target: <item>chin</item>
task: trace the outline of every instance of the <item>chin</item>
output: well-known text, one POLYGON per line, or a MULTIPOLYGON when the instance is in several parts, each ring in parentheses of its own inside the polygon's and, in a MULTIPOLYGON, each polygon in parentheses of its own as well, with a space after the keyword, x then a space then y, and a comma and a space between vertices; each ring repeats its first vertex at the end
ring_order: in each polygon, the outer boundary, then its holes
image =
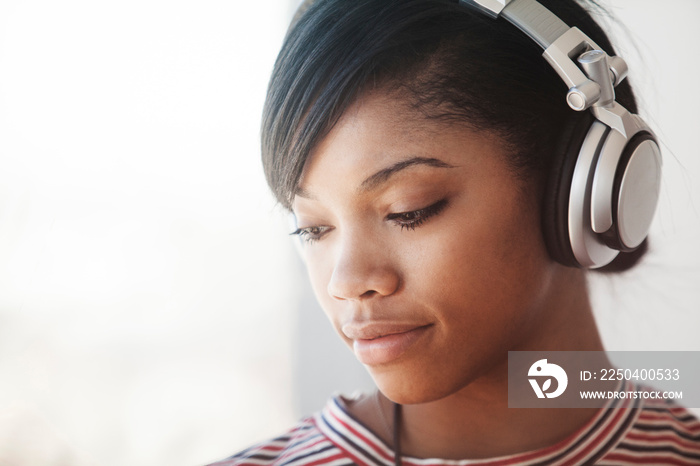
POLYGON ((387 371, 381 371, 370 368, 369 370, 372 377, 379 390, 390 400, 395 403, 404 405, 428 403, 442 399, 458 391, 464 387, 451 387, 446 385, 444 380, 434 380, 434 378, 429 376, 398 376, 387 371))

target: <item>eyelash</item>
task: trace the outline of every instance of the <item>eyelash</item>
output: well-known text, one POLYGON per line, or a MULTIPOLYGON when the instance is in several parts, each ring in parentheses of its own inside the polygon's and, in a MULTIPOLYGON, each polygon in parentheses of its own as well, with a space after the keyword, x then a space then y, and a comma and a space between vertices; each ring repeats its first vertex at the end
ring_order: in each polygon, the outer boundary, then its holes
POLYGON ((324 234, 332 229, 331 227, 323 226, 313 226, 311 227, 300 228, 289 234, 300 237, 305 243, 312 243, 318 241, 324 234), (316 233, 313 232, 316 231, 316 233))
MULTIPOLYGON (((443 199, 427 207, 413 211, 397 213, 387 215, 386 219, 400 226, 401 230, 406 229, 414 230, 423 224, 432 217, 437 215, 442 212, 448 203, 447 199, 443 199)), ((321 239, 328 231, 332 230, 332 227, 322 226, 312 226, 310 227, 300 228, 289 234, 301 237, 304 242, 308 243, 312 243, 321 239)))
POLYGON ((400 226, 403 231, 404 228, 413 230, 423 224, 432 217, 441 213, 447 204, 447 199, 443 199, 427 207, 409 212, 397 213, 388 215, 387 219, 392 221, 396 224, 400 226))

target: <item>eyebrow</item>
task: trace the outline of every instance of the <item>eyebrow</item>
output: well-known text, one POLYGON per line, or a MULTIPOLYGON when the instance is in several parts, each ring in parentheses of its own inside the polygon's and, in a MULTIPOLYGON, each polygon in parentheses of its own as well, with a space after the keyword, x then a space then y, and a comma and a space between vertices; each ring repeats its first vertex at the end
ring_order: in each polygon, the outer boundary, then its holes
POLYGON ((361 192, 365 192, 373 190, 385 183, 395 174, 410 167, 418 165, 425 165, 440 168, 454 168, 454 166, 435 158, 417 157, 413 157, 408 159, 400 161, 390 166, 380 170, 363 181, 360 186, 359 191, 361 192))
MULTIPOLYGON (((373 190, 385 183, 395 174, 410 167, 418 165, 425 165, 440 168, 455 168, 454 166, 436 158, 420 157, 416 156, 397 162, 390 166, 382 169, 365 179, 360 185, 358 191, 365 192, 373 190)), ((316 200, 316 196, 312 193, 298 186, 295 195, 309 199, 316 200)))

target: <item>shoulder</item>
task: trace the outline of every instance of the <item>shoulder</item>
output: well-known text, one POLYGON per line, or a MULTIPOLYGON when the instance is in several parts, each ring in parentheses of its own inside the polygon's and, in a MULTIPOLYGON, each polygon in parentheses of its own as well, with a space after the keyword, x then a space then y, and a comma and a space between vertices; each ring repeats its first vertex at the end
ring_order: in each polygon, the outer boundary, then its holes
POLYGON ((342 466, 356 464, 343 448, 339 447, 333 435, 329 435, 328 423, 329 411, 335 407, 343 406, 343 401, 341 397, 335 397, 329 401, 323 411, 304 419, 288 431, 277 437, 257 444, 223 460, 213 463, 207 466, 248 466, 273 465, 278 466, 292 464, 296 466, 311 465, 325 465, 342 466))
POLYGON ((230 457, 208 466, 258 465, 284 464, 289 461, 297 461, 305 459, 313 461, 320 455, 325 454, 332 446, 317 428, 314 419, 310 417, 302 421, 290 430, 279 436, 246 449, 230 457))
POLYGON ((658 464, 700 464, 700 420, 687 409, 665 400, 645 400, 641 407, 637 410, 618 442, 602 458, 601 464, 639 464, 640 462, 658 464))

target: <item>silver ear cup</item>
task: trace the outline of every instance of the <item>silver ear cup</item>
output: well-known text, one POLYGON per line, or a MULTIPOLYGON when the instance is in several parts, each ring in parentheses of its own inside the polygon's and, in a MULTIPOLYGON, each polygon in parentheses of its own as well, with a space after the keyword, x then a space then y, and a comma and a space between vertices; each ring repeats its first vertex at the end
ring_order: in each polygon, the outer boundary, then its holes
POLYGON ((609 127, 596 120, 591 126, 580 150, 575 166, 569 195, 568 218, 568 229, 571 248, 576 260, 581 267, 588 268, 594 268, 601 267, 611 262, 620 252, 606 245, 599 235, 593 231, 591 223, 591 192, 597 164, 601 149, 609 131, 609 127))
POLYGON ((611 138, 620 135, 599 121, 592 124, 581 148, 573 174, 569 200, 568 222, 569 236, 573 253, 580 266, 588 268, 597 268, 609 264, 620 251, 630 252, 640 246, 648 234, 658 202, 661 179, 661 154, 657 144, 650 132, 640 130, 626 145, 621 154, 607 156, 616 159, 615 167, 609 167, 604 163, 600 163, 601 153, 610 143, 611 138), (600 179, 615 179, 608 187, 608 204, 605 208, 611 215, 612 223, 605 232, 597 232, 595 226, 596 215, 593 203, 596 199, 594 188, 600 179), (601 173, 600 170, 609 170, 613 173, 601 173))
POLYGON ((647 236, 652 222, 658 201, 661 182, 661 154, 658 146, 654 140, 650 138, 642 141, 636 147, 630 148, 632 152, 626 165, 621 173, 617 195, 617 203, 614 207, 619 245, 620 250, 624 251, 636 249, 647 236))

